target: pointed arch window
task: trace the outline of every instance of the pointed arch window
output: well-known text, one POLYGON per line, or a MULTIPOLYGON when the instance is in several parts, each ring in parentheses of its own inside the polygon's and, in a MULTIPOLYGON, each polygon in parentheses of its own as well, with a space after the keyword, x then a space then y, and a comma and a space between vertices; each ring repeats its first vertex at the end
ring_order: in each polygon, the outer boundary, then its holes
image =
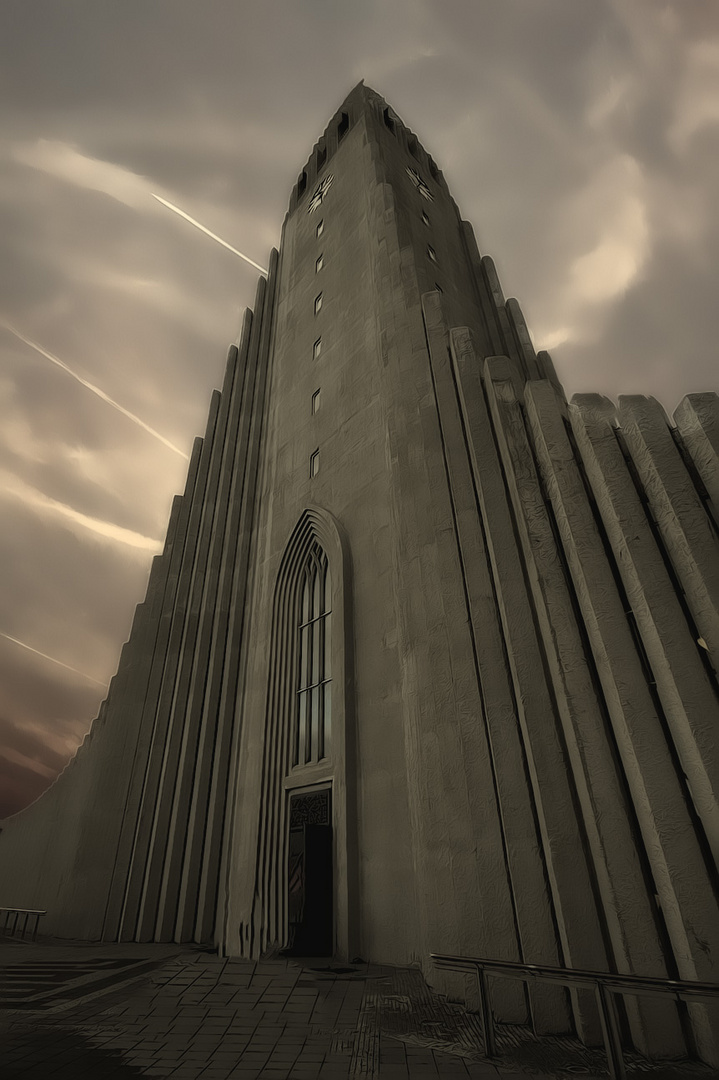
POLYGON ((327 556, 316 540, 311 546, 301 578, 298 635, 298 681, 293 753, 293 766, 299 766, 317 763, 328 756, 329 748, 331 713, 331 580, 327 556))

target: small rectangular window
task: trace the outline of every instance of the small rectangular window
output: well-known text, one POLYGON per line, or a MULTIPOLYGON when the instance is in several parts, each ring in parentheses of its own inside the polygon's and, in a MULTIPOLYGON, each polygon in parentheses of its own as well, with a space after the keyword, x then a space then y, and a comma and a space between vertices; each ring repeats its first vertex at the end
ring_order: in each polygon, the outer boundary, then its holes
POLYGON ((321 293, 316 296, 314 303, 314 308, 315 316, 319 312, 322 306, 323 298, 323 294, 321 293))
POLYGON ((388 129, 394 134, 395 132, 395 126, 394 121, 390 115, 390 111, 388 107, 384 109, 383 118, 384 116, 384 122, 388 129))
POLYGON ((307 175, 304 170, 300 175, 298 179, 297 186, 297 192, 298 200, 302 196, 307 186, 307 175))
POLYGON ((321 236, 324 230, 324 224, 323 220, 320 220, 316 228, 316 236, 319 237, 321 236))
POLYGON ((417 139, 413 136, 408 139, 408 148, 410 153, 416 158, 418 157, 418 146, 417 139))
POLYGON ((428 228, 430 225, 430 220, 428 216, 425 212, 422 212, 422 221, 428 228))
POLYGON ((312 395, 311 404, 311 410, 313 415, 317 413, 319 409, 320 405, 320 398, 321 390, 317 389, 312 395))
POLYGON ((326 145, 325 147, 319 148, 317 154, 317 173, 321 170, 325 163, 327 158, 327 150, 326 145))
POLYGON ((430 260, 436 263, 437 262, 437 258, 435 250, 429 244, 427 247, 427 253, 430 260))
POLYGON ((315 359, 319 357, 321 350, 321 337, 315 341, 313 348, 313 358, 315 359))
POLYGON ((313 452, 310 458, 310 477, 314 477, 318 474, 319 470, 319 458, 320 452, 318 448, 315 452, 313 452))
POLYGON ((316 274, 322 269, 324 262, 324 257, 322 253, 316 260, 316 274))
POLYGON ((343 112, 341 116, 341 119, 338 125, 337 132, 338 142, 340 142, 346 133, 349 127, 349 117, 347 113, 343 112))

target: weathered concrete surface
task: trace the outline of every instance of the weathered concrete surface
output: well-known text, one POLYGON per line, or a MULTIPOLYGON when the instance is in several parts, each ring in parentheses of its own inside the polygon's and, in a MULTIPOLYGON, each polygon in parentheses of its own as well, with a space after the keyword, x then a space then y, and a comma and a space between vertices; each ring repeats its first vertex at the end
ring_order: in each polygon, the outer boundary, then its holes
MULTIPOLYGON (((719 911, 700 845, 649 688, 632 635, 564 424, 564 406, 549 383, 528 384, 525 394, 528 418, 543 477, 552 505, 593 653, 644 842, 678 970, 682 978, 716 979, 719 956, 719 911)), ((690 1006, 698 1042, 710 1063, 719 1064, 719 1050, 714 1039, 715 1028, 704 1006, 690 1006)))
POLYGON ((652 398, 636 395, 619 398, 619 421, 636 469, 645 489, 651 510, 684 592, 699 635, 703 638, 715 671, 719 671, 719 538, 702 503, 671 434, 669 423, 662 407, 652 398))

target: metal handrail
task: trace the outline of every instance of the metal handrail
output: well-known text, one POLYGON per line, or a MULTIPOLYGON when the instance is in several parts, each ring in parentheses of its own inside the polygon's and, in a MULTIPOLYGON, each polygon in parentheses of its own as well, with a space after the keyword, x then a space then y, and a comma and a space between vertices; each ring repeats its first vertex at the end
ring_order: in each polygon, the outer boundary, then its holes
POLYGON ((12 907, 0 907, 0 916, 5 915, 3 928, 4 931, 9 931, 10 936, 14 936, 17 930, 19 918, 24 915, 21 936, 24 940, 29 919, 34 916, 34 923, 31 940, 35 941, 40 917, 47 914, 46 910, 23 909, 12 907), (8 928, 9 917, 14 914, 12 928, 8 928))
POLYGON ((680 999, 707 999, 716 1000, 719 996, 719 983, 679 980, 570 968, 443 954, 431 954, 431 958, 438 967, 457 969, 468 968, 476 971, 478 981, 479 1001, 485 1044, 485 1055, 489 1058, 498 1057, 487 977, 488 973, 496 977, 527 979, 533 978, 558 982, 568 987, 592 989, 596 996, 610 1076, 615 1080, 626 1080, 626 1070, 622 1051, 620 1030, 614 995, 618 993, 647 994, 667 994, 680 999))

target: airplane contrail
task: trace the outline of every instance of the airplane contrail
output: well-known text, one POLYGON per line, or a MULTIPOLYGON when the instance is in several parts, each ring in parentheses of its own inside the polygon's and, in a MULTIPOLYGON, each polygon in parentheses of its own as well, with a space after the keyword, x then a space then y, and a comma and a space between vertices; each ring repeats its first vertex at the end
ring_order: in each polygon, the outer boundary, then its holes
POLYGON ((31 652, 64 668, 100 686, 106 688, 108 684, 100 681, 73 667, 46 654, 3 632, 0 632, 0 636, 31 652))
POLYGON ((62 361, 36 343, 26 337, 4 320, 0 320, 0 325, 20 340, 59 367, 100 398, 146 431, 176 453, 189 461, 189 456, 141 419, 108 396, 105 392, 76 373, 62 361))
POLYGON ((153 198, 195 226, 201 231, 244 260, 254 267, 267 277, 268 271, 202 225, 183 211, 166 200, 151 192, 153 198))

